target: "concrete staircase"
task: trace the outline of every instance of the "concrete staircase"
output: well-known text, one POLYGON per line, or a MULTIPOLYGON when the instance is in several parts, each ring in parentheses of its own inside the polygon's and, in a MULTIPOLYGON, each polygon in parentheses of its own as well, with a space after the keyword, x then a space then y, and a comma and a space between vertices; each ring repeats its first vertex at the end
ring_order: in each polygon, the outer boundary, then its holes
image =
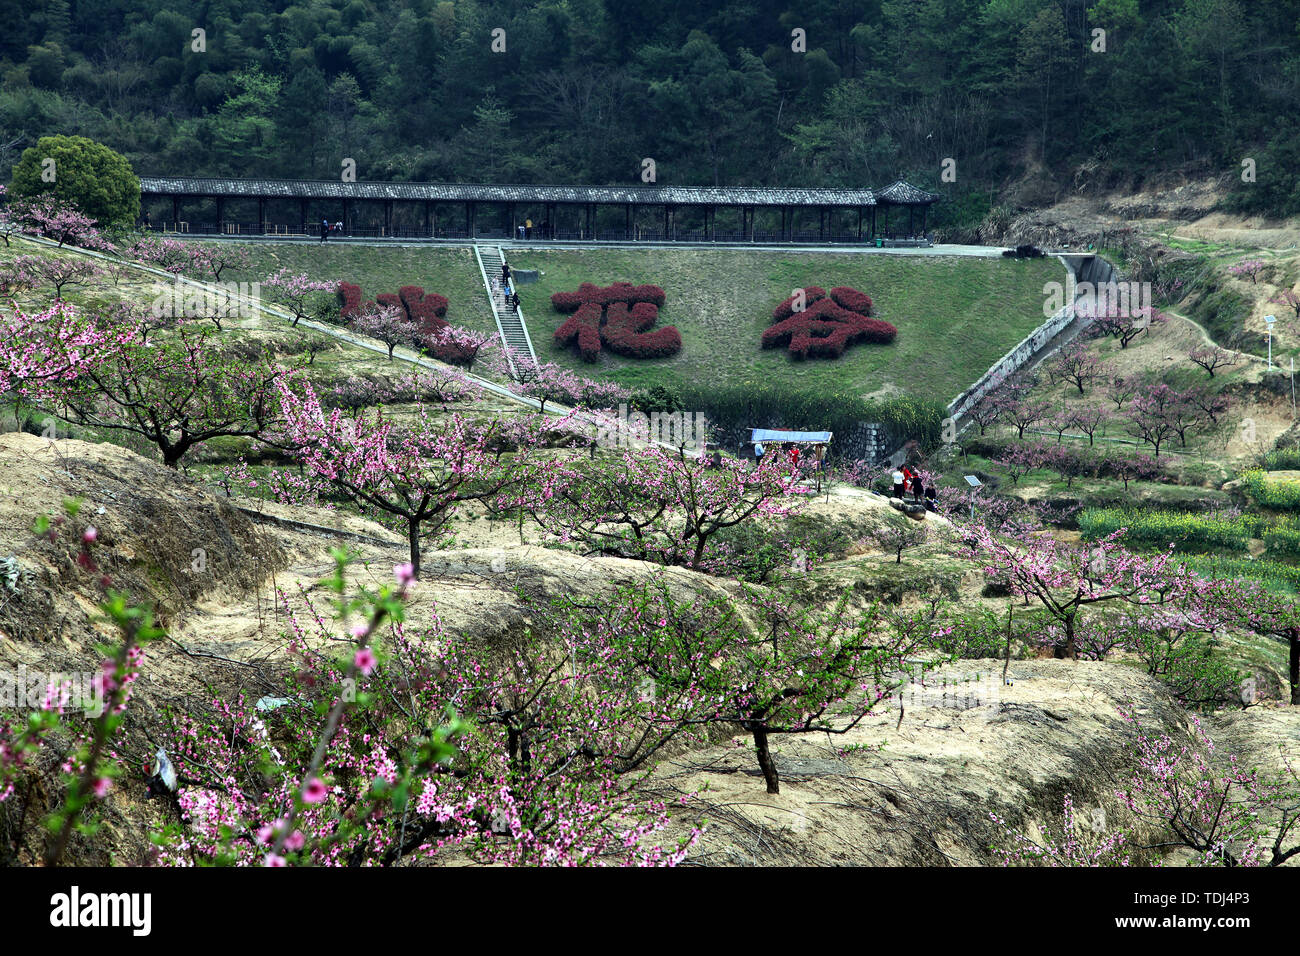
POLYGON ((517 362, 530 362, 535 369, 537 360, 522 312, 506 301, 502 281, 502 264, 506 261, 500 247, 475 244, 475 253, 501 338, 507 349, 510 370, 515 379, 519 378, 517 362))

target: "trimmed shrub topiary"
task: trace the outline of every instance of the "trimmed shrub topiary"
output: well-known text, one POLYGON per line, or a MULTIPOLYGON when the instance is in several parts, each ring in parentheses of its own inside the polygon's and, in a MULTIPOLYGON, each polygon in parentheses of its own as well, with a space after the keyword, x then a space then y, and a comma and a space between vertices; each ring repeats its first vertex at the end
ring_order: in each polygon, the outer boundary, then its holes
POLYGON ((350 320, 356 317, 363 312, 373 310, 374 304, 363 300, 363 294, 360 286, 352 283, 340 282, 337 293, 340 306, 340 314, 343 319, 350 320))
POLYGON ((390 306, 400 309, 410 321, 418 326, 416 344, 440 360, 450 364, 468 365, 474 356, 470 351, 453 344, 431 345, 420 340, 450 326, 445 318, 449 301, 443 296, 426 292, 420 287, 409 285, 400 287, 398 294, 381 293, 376 296, 374 301, 364 300, 361 286, 352 283, 340 282, 338 290, 341 317, 347 321, 382 306, 390 306))
POLYGON ((849 287, 835 287, 830 290, 830 297, 839 305, 848 310, 866 316, 872 315, 873 303, 869 295, 849 287))
MULTIPOLYGON (((798 301, 798 295, 793 295, 774 309, 773 316, 774 322, 778 322, 796 315, 795 308, 798 301)), ((825 298, 826 292, 822 288, 813 286, 803 289, 803 302, 805 310, 814 303, 825 298)))
POLYGON ((603 345, 616 354, 629 358, 665 358, 681 351, 682 341, 678 329, 672 325, 654 330, 659 308, 665 301, 665 294, 661 287, 620 282, 605 287, 583 282, 575 292, 556 292, 551 297, 554 308, 561 313, 573 313, 555 331, 553 338, 558 347, 576 345, 580 357, 586 362, 596 362, 603 345))
POLYGON ((844 286, 832 289, 829 298, 819 286, 803 289, 805 308, 796 313, 797 296, 793 296, 778 305, 773 311, 773 324, 761 334, 761 347, 770 348, 786 345, 791 356, 800 360, 808 358, 839 358, 847 347, 856 342, 886 344, 893 341, 898 330, 888 323, 870 316, 874 305, 868 295, 844 286))

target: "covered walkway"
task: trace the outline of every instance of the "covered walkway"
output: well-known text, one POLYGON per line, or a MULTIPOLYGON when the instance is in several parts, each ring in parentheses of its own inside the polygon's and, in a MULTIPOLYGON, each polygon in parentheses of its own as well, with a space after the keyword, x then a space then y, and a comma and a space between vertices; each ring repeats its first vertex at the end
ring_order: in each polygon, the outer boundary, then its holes
POLYGON ((166 178, 141 178, 142 209, 154 229, 205 235, 319 235, 322 220, 341 223, 343 237, 412 239, 572 241, 770 243, 788 244, 893 241, 921 243, 925 234, 929 208, 940 197, 900 180, 884 188, 826 189, 739 187, 502 185, 166 178))

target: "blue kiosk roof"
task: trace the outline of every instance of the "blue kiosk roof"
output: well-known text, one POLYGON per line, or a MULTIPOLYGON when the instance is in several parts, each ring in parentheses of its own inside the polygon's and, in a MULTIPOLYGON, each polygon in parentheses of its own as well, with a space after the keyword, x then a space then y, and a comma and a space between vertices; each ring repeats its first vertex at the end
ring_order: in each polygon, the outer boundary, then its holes
POLYGON ((829 443, 833 433, 825 431, 795 431, 752 428, 751 443, 766 442, 818 443, 829 443))

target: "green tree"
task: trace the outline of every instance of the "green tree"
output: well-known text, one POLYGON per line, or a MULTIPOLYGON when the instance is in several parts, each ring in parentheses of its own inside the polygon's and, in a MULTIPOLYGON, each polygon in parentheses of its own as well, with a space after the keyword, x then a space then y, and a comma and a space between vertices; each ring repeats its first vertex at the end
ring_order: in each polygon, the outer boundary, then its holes
POLYGON ((679 49, 643 48, 639 56, 656 77, 649 85, 656 129, 653 146, 661 155, 675 157, 670 182, 684 183, 694 179, 720 185, 726 182, 754 182, 759 180, 761 155, 755 152, 755 144, 762 143, 776 113, 776 83, 763 61, 745 49, 738 51, 735 67, 713 39, 701 31, 693 31, 679 49))
POLYGON ((1245 17, 1241 5, 1234 0, 1184 0, 1183 6, 1172 22, 1181 49, 1196 72, 1202 77, 1201 84, 1207 95, 1204 99, 1213 101, 1213 111, 1206 114, 1207 135, 1212 133, 1225 153, 1236 147, 1238 122, 1234 108, 1234 90, 1240 73, 1239 64, 1247 55, 1245 17))
POLYGON ((268 76, 255 68, 237 73, 234 78, 236 89, 225 101, 213 121, 214 142, 222 154, 224 165, 233 171, 269 161, 273 158, 273 148, 276 142, 276 125, 274 119, 280 92, 280 81, 278 77, 268 76))
POLYGON ((25 150, 14 168, 10 193, 17 198, 29 198, 48 193, 70 203, 105 226, 132 226, 139 215, 140 201, 140 184, 127 159, 108 147, 81 136, 49 136, 40 138, 35 145, 25 150))
POLYGON ((279 128, 284 139, 299 160, 298 170, 315 175, 320 172, 319 163, 322 158, 323 140, 327 132, 328 118, 328 92, 324 75, 319 69, 311 67, 296 74, 286 87, 280 101, 279 128))
POLYGON ((474 110, 475 122, 473 126, 462 130, 460 155, 458 161, 458 175, 472 182, 501 182, 507 180, 514 166, 512 158, 516 148, 511 129, 514 114, 503 106, 491 90, 474 110))
POLYGON ((1048 162, 1047 148, 1049 139, 1054 139, 1052 123, 1065 81, 1064 73, 1069 62, 1069 41, 1060 7, 1050 6, 1044 8, 1021 30, 1018 63, 1024 83, 1024 95, 1028 101, 1036 103, 1040 130, 1040 157, 1048 162))
POLYGON ((46 43, 39 46, 28 47, 27 65, 32 82, 38 86, 49 89, 56 89, 60 86, 65 63, 63 51, 58 43, 46 43))

